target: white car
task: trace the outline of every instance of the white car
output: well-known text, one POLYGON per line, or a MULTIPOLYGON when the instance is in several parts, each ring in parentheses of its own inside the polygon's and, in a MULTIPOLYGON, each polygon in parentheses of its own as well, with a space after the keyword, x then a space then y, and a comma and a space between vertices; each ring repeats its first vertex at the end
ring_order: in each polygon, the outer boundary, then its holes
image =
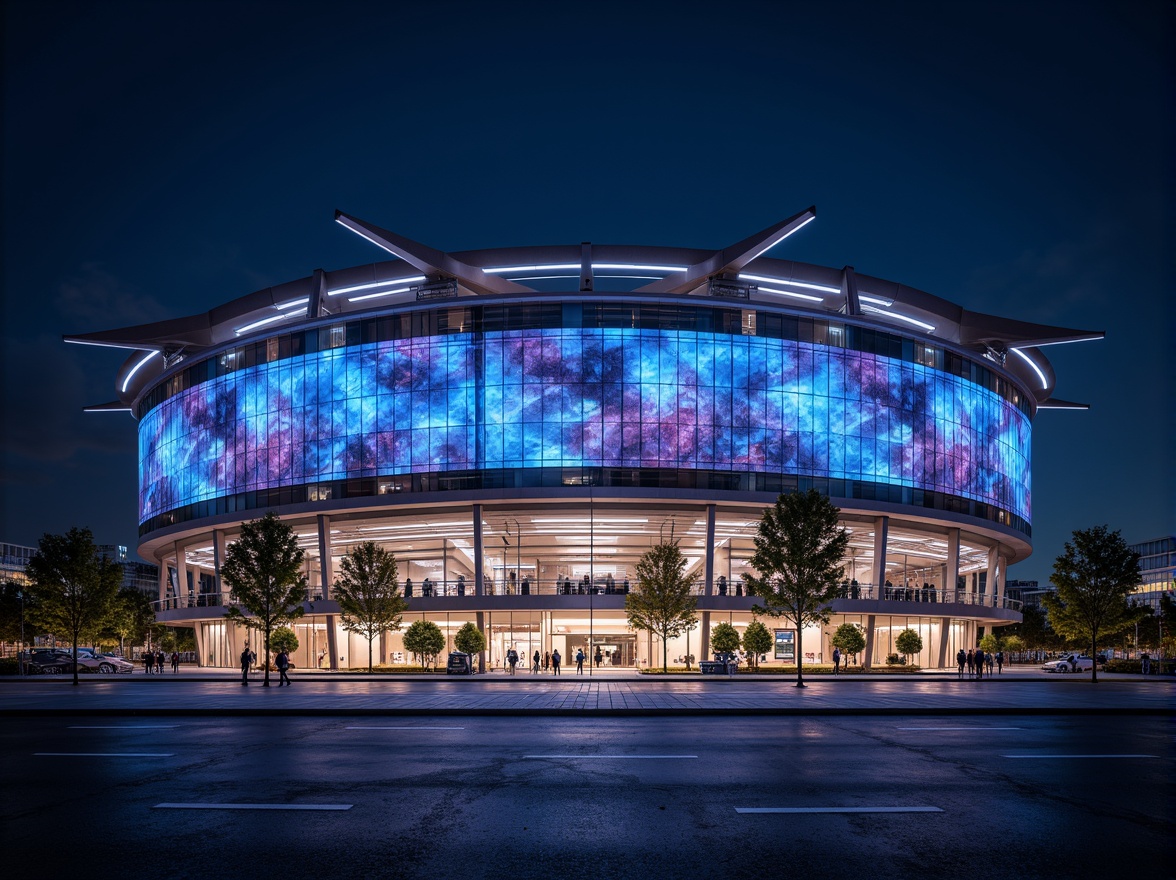
POLYGON ((1089 671, 1093 669, 1094 661, 1090 656, 1072 654, 1063 658, 1045 663, 1041 667, 1043 671, 1053 673, 1065 673, 1089 671))
MULTIPOLYGON (((121 673, 128 674, 132 673, 135 667, 132 663, 113 654, 100 652, 85 648, 78 648, 77 660, 78 664, 78 671, 83 673, 88 672, 92 673, 107 674, 121 673)), ((72 651, 62 651, 66 656, 72 658, 72 651)))

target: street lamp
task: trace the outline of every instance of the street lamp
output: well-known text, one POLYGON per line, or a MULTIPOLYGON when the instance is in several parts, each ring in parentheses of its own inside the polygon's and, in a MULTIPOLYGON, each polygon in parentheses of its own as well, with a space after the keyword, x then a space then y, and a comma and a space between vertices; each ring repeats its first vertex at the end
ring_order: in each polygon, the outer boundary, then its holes
POLYGON ((24 616, 24 595, 22 590, 17 590, 17 596, 20 601, 21 615, 21 647, 19 663, 20 673, 22 677, 25 673, 25 665, 24 661, 25 645, 24 616))

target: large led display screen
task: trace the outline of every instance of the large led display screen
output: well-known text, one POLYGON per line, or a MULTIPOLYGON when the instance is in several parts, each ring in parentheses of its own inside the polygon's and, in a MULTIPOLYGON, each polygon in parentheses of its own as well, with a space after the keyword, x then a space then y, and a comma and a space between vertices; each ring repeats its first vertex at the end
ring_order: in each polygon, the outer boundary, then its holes
POLYGON ((194 502, 255 490, 352 478, 453 470, 583 466, 685 468, 825 477, 920 488, 981 501, 1030 519, 1030 421, 1015 405, 969 381, 924 366, 873 354, 789 340, 695 332, 628 329, 550 329, 426 337, 332 349, 242 369, 172 396, 145 415, 139 427, 140 521, 194 502))

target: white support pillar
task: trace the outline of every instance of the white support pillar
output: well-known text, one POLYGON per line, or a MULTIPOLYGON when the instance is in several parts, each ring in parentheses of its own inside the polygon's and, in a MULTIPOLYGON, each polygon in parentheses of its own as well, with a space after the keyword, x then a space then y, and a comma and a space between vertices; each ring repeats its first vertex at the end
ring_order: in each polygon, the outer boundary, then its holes
POLYGON ((959 570, 960 532, 959 528, 950 528, 947 533, 947 559, 945 567, 945 575, 944 590, 949 591, 945 596, 945 601, 956 601, 955 595, 957 587, 959 570))
POLYGON ((329 668, 333 671, 338 671, 340 658, 338 651, 337 626, 337 615, 326 615, 326 624, 327 648, 329 653, 330 661, 329 668))
POLYGON ((940 623, 940 640, 938 656, 938 668, 945 668, 947 661, 948 640, 950 635, 951 619, 947 617, 943 617, 940 623))
POLYGON ((163 603, 166 598, 167 587, 168 583, 168 570, 167 557, 162 555, 156 556, 159 570, 158 587, 158 597, 161 611, 163 608, 163 603))
POLYGON ((988 548, 987 559, 986 594, 982 603, 988 605, 992 605, 992 597, 996 596, 997 578, 997 574, 999 558, 998 552, 999 548, 996 544, 988 548))
POLYGON ((176 608, 182 607, 185 603, 188 588, 187 583, 187 575, 186 554, 184 546, 178 540, 174 545, 176 557, 176 582, 175 586, 176 600, 176 608))
MULTIPOLYGON (((216 592, 219 596, 223 591, 223 586, 221 576, 221 568, 225 560, 226 544, 225 532, 222 530, 213 530, 212 535, 214 568, 213 572, 216 592)), ((222 604, 226 604, 222 599, 218 599, 222 604)))
POLYGON ((201 667, 205 666, 205 624, 197 620, 193 628, 196 647, 196 658, 197 666, 201 667))
POLYGON ((876 623, 876 615, 867 615, 866 638, 866 644, 864 658, 863 667, 867 669, 871 668, 874 648, 876 623))
POLYGON ((872 575, 874 591, 871 598, 880 599, 883 595, 883 585, 886 580, 886 553, 888 534, 888 516, 875 517, 874 524, 873 570, 872 575))
POLYGON ((474 545, 473 549, 475 596, 481 596, 485 595, 483 579, 484 575, 484 567, 483 514, 483 507, 479 504, 473 504, 473 531, 474 545))
MULTIPOLYGON (((330 516, 320 515, 317 518, 317 530, 320 574, 322 585, 322 595, 324 600, 330 599, 333 582, 332 548, 330 533, 330 516)), ((334 669, 337 659, 332 648, 332 669, 334 669)))
POLYGON ((1003 607, 1004 603, 1007 565, 1007 559, 1004 557, 998 557, 995 603, 995 607, 1003 607))

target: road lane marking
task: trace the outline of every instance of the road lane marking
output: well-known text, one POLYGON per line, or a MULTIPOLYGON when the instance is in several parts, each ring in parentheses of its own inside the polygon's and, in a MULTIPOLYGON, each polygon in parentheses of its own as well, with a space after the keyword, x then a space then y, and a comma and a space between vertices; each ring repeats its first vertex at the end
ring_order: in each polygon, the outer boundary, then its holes
POLYGON ((811 813, 915 813, 944 812, 941 808, 930 806, 893 807, 877 806, 865 806, 863 807, 792 807, 734 808, 737 813, 744 814, 788 814, 811 813))
POLYGON ((67 729, 108 729, 125 730, 148 729, 174 729, 179 725, 105 725, 107 726, 94 725, 88 726, 74 725, 67 729))
POLYGON ((523 755, 524 759, 696 759, 698 755, 596 755, 574 754, 548 754, 546 755, 523 755))
POLYGON ((950 727, 898 727, 897 730, 912 731, 955 731, 960 730, 964 731, 985 730, 1020 730, 1023 728, 1017 727, 980 727, 958 726, 950 727))
POLYGON ((1059 754, 1029 755, 1005 754, 1001 757, 1013 759, 1111 759, 1134 758, 1156 758, 1159 756, 1144 754, 1059 754))
POLYGON ((464 730, 464 727, 421 726, 348 726, 343 729, 350 730, 464 730))
POLYGON ((175 753, 49 753, 42 752, 38 753, 34 753, 34 756, 72 756, 95 757, 173 757, 175 753))
POLYGON ((353 804, 283 804, 261 803, 161 803, 155 805, 155 809, 196 809, 219 810, 285 810, 308 811, 334 811, 351 810, 353 804))

